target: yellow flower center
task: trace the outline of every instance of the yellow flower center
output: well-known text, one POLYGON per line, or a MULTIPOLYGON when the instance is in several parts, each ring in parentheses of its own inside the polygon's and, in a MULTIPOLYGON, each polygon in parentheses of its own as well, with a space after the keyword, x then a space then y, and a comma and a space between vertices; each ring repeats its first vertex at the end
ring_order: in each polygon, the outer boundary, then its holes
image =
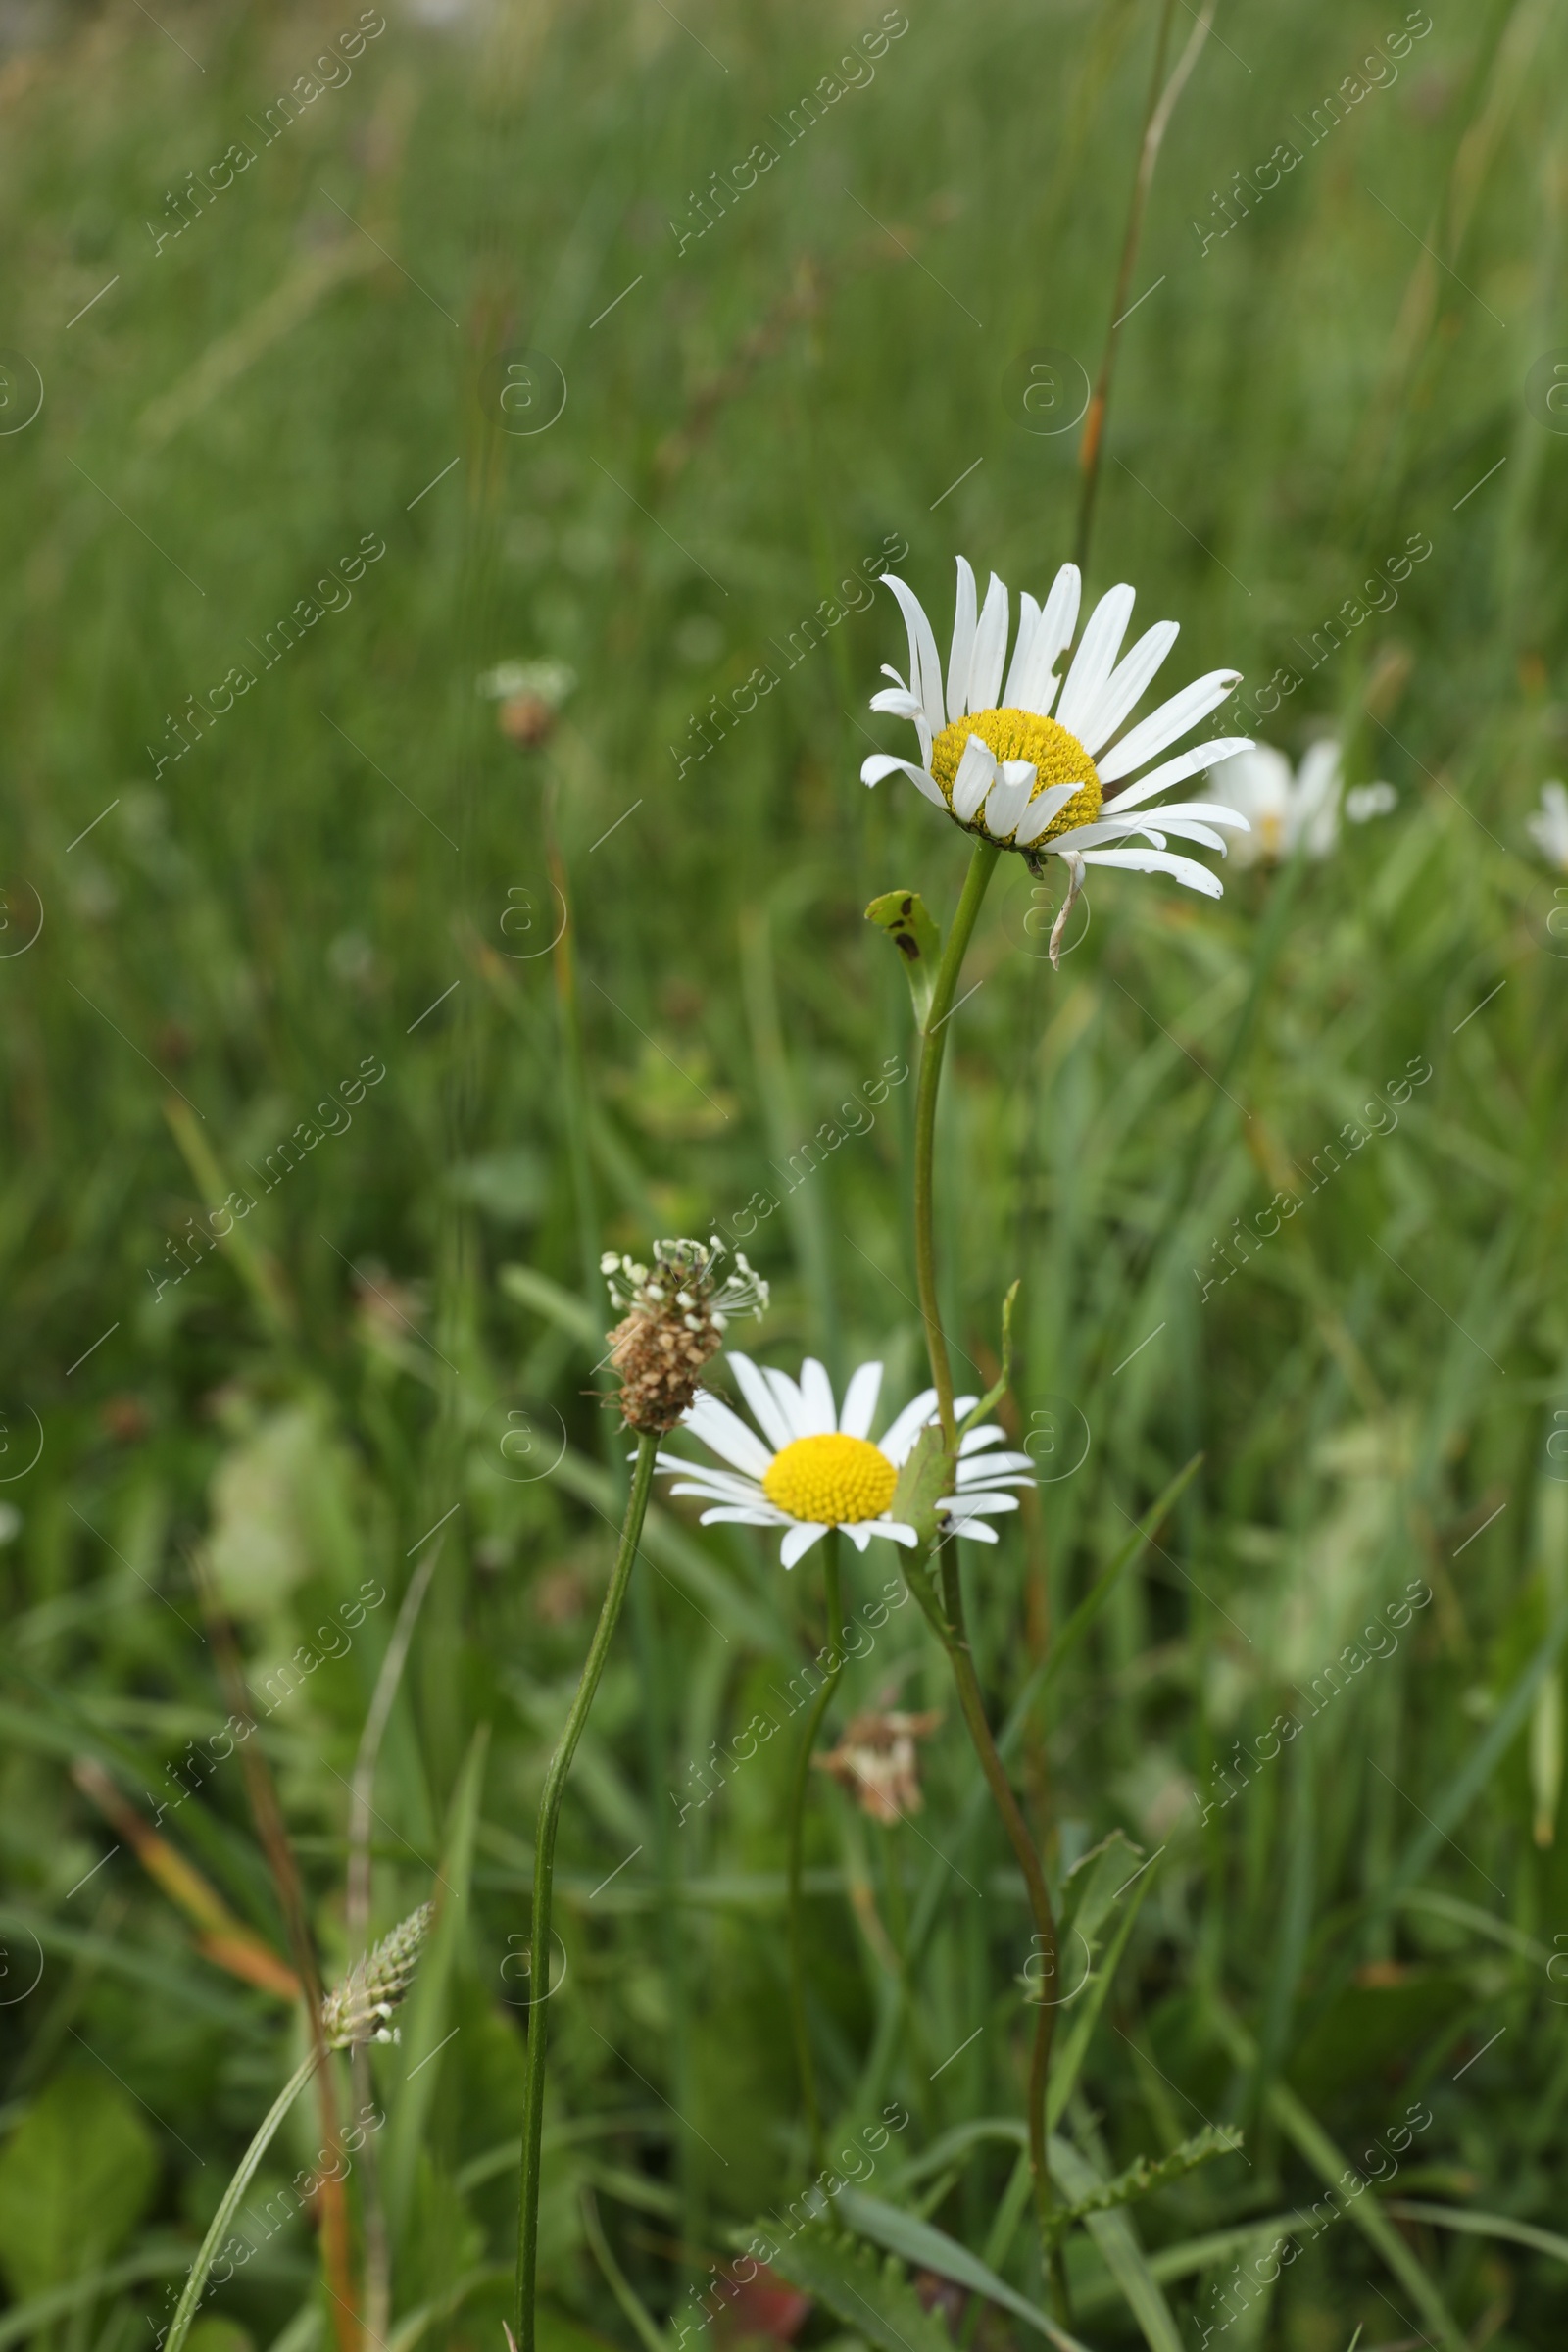
POLYGON ((769 1500, 796 1520, 821 1525, 852 1524, 881 1516, 892 1501, 897 1483, 897 1470, 877 1446, 866 1440, 838 1433, 797 1439, 778 1452, 760 1482, 769 1500))
MULTIPOLYGON (((1078 781, 1083 788, 1062 807, 1034 846, 1037 850, 1055 837, 1097 817, 1102 805, 1102 789, 1095 765, 1081 742, 1053 718, 1009 708, 994 709, 953 720, 934 740, 929 770, 952 807, 952 788, 969 734, 977 735, 1000 760, 1027 760, 1035 764, 1037 780, 1031 800, 1046 788, 1078 781)), ((983 833, 984 824, 976 819, 966 829, 983 833)))

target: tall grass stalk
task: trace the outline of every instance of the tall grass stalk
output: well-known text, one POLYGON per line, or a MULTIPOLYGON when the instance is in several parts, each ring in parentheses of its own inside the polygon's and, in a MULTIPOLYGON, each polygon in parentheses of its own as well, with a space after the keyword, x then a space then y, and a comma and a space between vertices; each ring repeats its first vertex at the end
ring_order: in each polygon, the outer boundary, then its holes
POLYGON ((791 1779, 788 1820, 788 1930, 790 2003, 800 2086, 813 2165, 819 2169, 822 2159, 822 2119, 806 2000, 805 1928, 802 1886, 806 1802, 815 1742, 844 1665, 839 1541, 838 1529, 830 1529, 823 1543, 823 1578, 829 1655, 826 1673, 806 1721, 791 1779))
POLYGON ((317 2069, 320 2053, 314 2047, 300 2063, 263 2121, 224 2192, 185 2282, 161 2352, 181 2352, 220 2248, 250 2184, 285 2118, 317 2069))
MULTIPOLYGON (((977 840, 962 892, 944 949, 922 1033, 917 1094, 914 1185, 917 1281, 947 1461, 947 1493, 956 1485, 958 1440, 948 1344, 941 1317, 934 1227, 934 1154, 937 1105, 948 1029, 966 952, 1001 853, 994 843, 977 840)), ((1056 1938, 1054 1909, 1039 1853, 994 1739, 971 1653, 955 1537, 951 1536, 937 1546, 942 1594, 941 1614, 927 1610, 944 1642, 956 1686, 959 1707, 991 1795, 1023 1875, 1042 1962, 1043 1981, 1050 1985, 1056 1978, 1056 1938)), ((1046 2108, 1055 2004, 1043 2000, 1038 2004, 1028 2095, 1030 2163, 1042 2241, 1058 2304, 1065 2310, 1065 2271, 1052 2219, 1053 2203, 1046 2108)))
POLYGON ((621 1536, 609 1587, 566 1723, 546 1774, 536 1832, 530 1939, 530 1995, 519 2190, 515 2333, 519 2352, 534 2352, 541 2151, 545 2081, 555 1851, 561 1805, 572 1759, 598 1689, 635 1563, 655 1467, 658 1438, 642 1431, 621 1536))

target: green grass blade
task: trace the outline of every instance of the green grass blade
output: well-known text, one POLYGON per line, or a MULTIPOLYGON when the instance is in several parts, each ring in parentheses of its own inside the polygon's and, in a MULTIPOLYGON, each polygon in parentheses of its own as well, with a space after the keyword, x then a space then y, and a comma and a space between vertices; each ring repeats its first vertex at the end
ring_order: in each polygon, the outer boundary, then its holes
MULTIPOLYGON (((1125 2210, 1086 2214, 1085 2224, 1152 2352, 1184 2352, 1180 2331, 1159 2282, 1151 2270, 1135 2229, 1125 2210)), ((1082 2202, 1106 2185, 1094 2166, 1072 2144, 1054 2134, 1050 2141, 1051 2173, 1072 2202, 1082 2202)))
POLYGON ((1022 2296, 982 2260, 933 2225, 855 2188, 844 2188, 833 2197, 834 2208, 857 2233, 867 2237, 913 2266, 953 2279, 1005 2309, 1057 2346, 1071 2346, 1074 2341, 1049 2315, 1022 2296))
POLYGON ((388 2227, 395 2246, 408 2223, 419 2152, 440 2072, 432 2062, 448 2032, 448 2003, 451 1983, 466 1921, 474 1841, 488 1742, 488 1726, 480 1726, 470 1744, 450 1804, 438 1883, 438 1913, 401 2027, 403 2069, 388 2127, 383 2178, 388 2227))
POLYGON ((189 2273, 165 2340, 163 2352, 181 2352, 222 2240, 268 2149, 293 2104, 316 2071, 317 2057, 313 2049, 299 2065, 266 2116, 226 2188, 189 2273))

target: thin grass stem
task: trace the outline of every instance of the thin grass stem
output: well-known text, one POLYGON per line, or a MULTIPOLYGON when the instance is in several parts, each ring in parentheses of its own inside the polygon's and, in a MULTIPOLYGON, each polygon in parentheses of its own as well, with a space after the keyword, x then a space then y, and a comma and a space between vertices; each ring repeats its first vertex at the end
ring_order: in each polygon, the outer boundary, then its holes
POLYGON ((802 1883, 806 1801, 811 1758, 820 1727, 843 1666, 838 1531, 831 1528, 824 1542, 824 1594, 828 1628, 829 1661, 825 1677, 807 1719, 791 1784, 788 1824, 788 1932, 791 2013, 802 2097, 814 2167, 819 2169, 822 2161, 822 2120, 807 2013, 802 1883))
MULTIPOLYGON (((939 1305, 934 1236, 934 1149, 936 1112, 947 1027, 968 945, 1001 852, 996 844, 977 840, 959 904, 945 946, 923 1032, 917 1103, 914 1192, 918 1290, 950 1475, 956 1475, 957 1437, 949 1352, 939 1305)), ((956 1559, 956 1538, 950 1537, 937 1549, 942 1588, 942 1612, 927 1609, 949 1654, 963 1718, 993 1799, 1023 1875, 1047 1983, 1055 1982, 1056 1945, 1054 1910, 1040 1858, 992 1734, 969 1644, 956 1559)), ((1064 2275, 1055 2244, 1046 2111, 1054 2009, 1041 2002, 1037 2015, 1028 2102, 1030 2163, 1042 2239, 1059 2307, 1065 2311, 1064 2275)), ((915 1566, 910 1582, 918 1589, 923 1571, 915 1566)))
POLYGON ((944 950, 922 1034, 915 1119, 914 1202, 917 1290, 946 1448, 952 1452, 956 1443, 952 1372, 938 1298, 934 1240, 934 1153, 936 1105, 947 1038, 947 1021, 953 1009, 957 981, 978 914, 1001 853, 999 845, 977 838, 958 906, 944 950))
POLYGON ((574 1753, 599 1685, 635 1563, 655 1467, 658 1440, 653 1433, 641 1432, 628 1504, 612 1573, 580 1680, 563 1734, 547 1770, 536 1833, 530 1948, 532 1996, 529 2009, 524 2118, 519 2173, 519 2209, 516 2288, 516 2341, 520 2352, 534 2352, 541 2148, 547 2043, 546 2003, 548 1999, 555 1848, 562 1800, 574 1753))
POLYGON ((269 2147, 297 2097, 307 2085, 318 2065, 318 2052, 313 2047, 297 2068, 265 2118, 227 2186, 188 2275, 163 2346, 163 2352, 181 2352, 225 2233, 269 2147))

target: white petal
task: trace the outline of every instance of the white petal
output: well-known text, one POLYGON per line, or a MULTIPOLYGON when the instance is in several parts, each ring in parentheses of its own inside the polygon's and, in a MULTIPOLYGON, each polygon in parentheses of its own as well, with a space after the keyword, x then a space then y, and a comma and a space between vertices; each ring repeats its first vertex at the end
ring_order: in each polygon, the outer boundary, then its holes
POLYGON ((1091 754, 1097 754, 1127 718, 1168 655, 1179 634, 1179 623, 1163 620, 1147 631, 1110 674, 1092 714, 1078 732, 1091 754))
POLYGON ((1153 820, 1163 823, 1168 819, 1196 819, 1247 831, 1250 829, 1248 817, 1238 808, 1226 803, 1163 803, 1149 812, 1153 820))
POLYGON ((954 1402, 955 1415, 960 1422, 965 1415, 979 1401, 975 1395, 956 1396, 954 1402))
POLYGON ((789 1375, 778 1369, 766 1367, 764 1371, 772 1396, 790 1433, 791 1440, 809 1434, 801 1388, 789 1375))
POLYGON ((1056 713, 1058 723, 1082 739, 1082 728, 1092 715, 1112 669, 1133 610, 1136 593, 1130 585, 1121 582, 1101 599, 1087 622, 1080 646, 1071 665, 1056 713))
POLYGON ((677 1475, 685 1482, 671 1493, 700 1493, 711 1500, 743 1502, 756 1507, 765 1507, 765 1496, 759 1482, 736 1472, 662 1455, 662 1464, 665 1475, 677 1475))
POLYGON ((966 823, 972 820, 984 801, 996 774, 997 764, 994 754, 978 736, 969 735, 953 783, 952 807, 954 814, 966 823))
POLYGON ((786 1523, 780 1513, 730 1506, 720 1506, 701 1512, 699 1523, 705 1526, 717 1523, 743 1524, 770 1528, 786 1523))
POLYGON ((783 1567, 788 1570, 829 1531, 826 1526, 813 1523, 798 1522, 791 1526, 784 1538, 780 1556, 783 1567))
POLYGON ((1025 668, 1019 676, 1015 695, 1009 681, 1009 698, 1018 708, 1048 716, 1058 689, 1054 667, 1072 637, 1077 621, 1082 582, 1076 565, 1069 564, 1060 568, 1049 594, 1030 646, 1025 668))
POLYGON ((1016 830, 1015 843, 1027 847, 1038 840, 1053 820, 1083 786, 1077 782, 1047 788, 1031 802, 1016 830))
POLYGON ((1001 1515, 1019 1509, 1018 1497, 1010 1493, 983 1492, 957 1494, 939 1499, 934 1508, 958 1523, 972 1517, 1001 1515))
POLYGON ((1004 841, 1010 836, 1029 803, 1037 778, 1037 769, 1032 761, 1004 761, 1001 765, 998 781, 994 784, 986 802, 984 820, 987 831, 997 840, 1004 841))
POLYGON ((976 630, 968 675, 967 710, 971 714, 998 707, 1008 633, 1009 602, 1007 589, 994 572, 990 576, 986 601, 976 630))
POLYGON ((896 1468, 902 1468, 920 1432, 934 1416, 937 1400, 935 1389, 928 1388, 911 1400, 900 1413, 878 1441, 880 1449, 896 1468))
POLYGON ((1132 730, 1099 766, 1102 785, 1130 774, 1189 730, 1229 696, 1242 674, 1233 670, 1220 670, 1206 674, 1180 691, 1132 730))
POLYGON ((995 1444, 1004 1436, 1004 1431, 997 1424, 984 1424, 966 1433, 959 1441, 959 1453, 960 1459, 995 1444))
POLYGON ((1211 871, 1193 860, 1174 854, 1152 850, 1111 849, 1088 852, 1084 860, 1086 864, 1116 866, 1139 871, 1161 871, 1169 874, 1185 886, 1216 899, 1223 897, 1223 884, 1211 871))
POLYGON ((999 1541, 998 1534, 980 1519, 956 1522, 951 1532, 962 1540, 979 1541, 994 1544, 999 1541))
POLYGON ((838 1425, 835 1401, 831 1384, 824 1366, 816 1358, 807 1358, 803 1363, 800 1383, 803 1410, 801 1435, 825 1435, 835 1433, 838 1425))
POLYGON ((946 724, 940 666, 934 634, 920 603, 906 584, 890 573, 883 573, 883 580, 898 600, 906 621, 909 648, 909 687, 922 701, 926 723, 934 737, 946 724))
POLYGON ((956 591, 955 615, 947 681, 947 710, 956 719, 968 710, 968 687, 976 625, 976 588, 973 573, 967 561, 960 555, 956 559, 956 591))
POLYGON ((884 1367, 880 1362, 870 1362, 858 1367, 847 1388, 838 1427, 843 1434, 868 1440, 877 1404, 884 1367))
POLYGON ((1026 591, 1021 591, 1019 598, 1019 621, 1012 661, 1003 692, 1003 707, 1019 708, 1019 686, 1027 674, 1032 641, 1041 616, 1041 610, 1035 599, 1026 591))
POLYGON ((914 1529, 906 1524, 885 1519, 861 1523, 869 1533, 894 1541, 907 1547, 915 1547, 919 1542, 914 1529))
POLYGON ((726 1357, 747 1403, 774 1452, 789 1444, 795 1433, 776 1402, 765 1373, 746 1354, 731 1349, 726 1357))
POLYGON ((1051 846, 1058 852, 1070 849, 1081 851, 1108 842, 1147 834, 1152 826, 1163 819, 1163 809, 1151 811, 1111 812, 1100 818, 1087 821, 1059 836, 1051 846))
POLYGON ((915 722, 923 713, 919 700, 901 685, 881 690, 870 698, 869 707, 872 711, 887 713, 915 722))
POLYGON ((947 803, 939 787, 928 771, 908 761, 890 755, 880 754, 870 756, 861 763, 860 780, 868 786, 874 786, 892 772, 904 772, 924 796, 947 813, 947 803))
POLYGON ((874 1528, 871 1523, 844 1523, 841 1532, 848 1538, 858 1553, 863 1554, 867 1549, 874 1528))
POLYGON ((710 1392, 700 1392, 682 1422, 710 1450, 738 1469, 759 1479, 770 1468, 772 1453, 752 1429, 710 1392))
POLYGON ((1170 815, 1162 806, 1153 812, 1159 830, 1151 832, 1150 837, 1162 847, 1168 837, 1190 841, 1224 855, 1228 855, 1228 846, 1223 835, 1206 824, 1188 818, 1170 815))
MULTIPOLYGON (((1181 755, 1150 772, 1105 803, 1107 815, 1145 803, 1160 791, 1225 761, 1235 761, 1217 787, 1231 793, 1239 771, 1250 769, 1252 757, 1261 757, 1266 747, 1254 747, 1249 738, 1217 738, 1181 755)), ((1286 787, 1289 783, 1289 765, 1282 759, 1286 787)), ((1238 796, 1238 806, 1251 806, 1238 796)))

